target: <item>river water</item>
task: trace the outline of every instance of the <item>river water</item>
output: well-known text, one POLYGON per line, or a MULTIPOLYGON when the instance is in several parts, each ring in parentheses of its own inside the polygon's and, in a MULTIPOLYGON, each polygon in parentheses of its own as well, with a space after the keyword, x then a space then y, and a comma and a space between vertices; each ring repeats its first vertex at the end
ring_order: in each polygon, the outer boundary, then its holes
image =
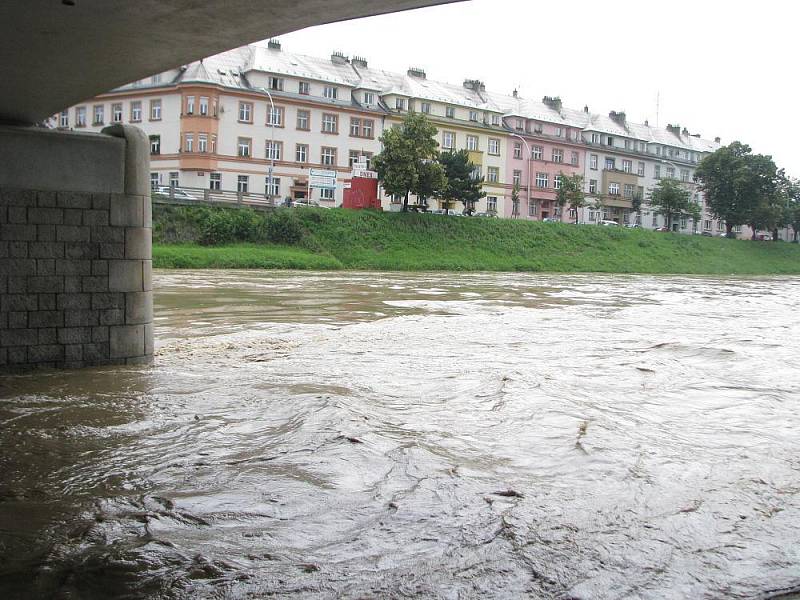
POLYGON ((156 365, 10 376, 0 379, 0 598, 117 598, 784 598, 800 591, 800 280, 585 275, 212 272, 156 273, 156 365))

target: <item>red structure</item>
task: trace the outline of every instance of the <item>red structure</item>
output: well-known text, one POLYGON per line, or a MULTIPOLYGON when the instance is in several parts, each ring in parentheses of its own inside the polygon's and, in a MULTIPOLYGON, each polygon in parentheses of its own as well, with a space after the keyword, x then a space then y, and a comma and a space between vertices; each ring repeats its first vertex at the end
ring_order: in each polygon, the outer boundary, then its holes
POLYGON ((381 210, 381 205, 378 196, 378 180, 373 178, 355 177, 345 181, 351 186, 344 189, 343 207, 353 209, 370 209, 381 210))

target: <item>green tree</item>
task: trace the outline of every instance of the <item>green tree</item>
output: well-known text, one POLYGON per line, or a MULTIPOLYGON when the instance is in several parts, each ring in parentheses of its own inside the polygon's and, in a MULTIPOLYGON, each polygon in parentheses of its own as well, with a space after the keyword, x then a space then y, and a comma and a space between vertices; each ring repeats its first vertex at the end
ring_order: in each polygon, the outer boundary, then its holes
POLYGON ((519 182, 515 182, 512 188, 511 200, 512 199, 512 218, 518 218, 520 214, 519 210, 520 206, 520 198, 519 194, 520 190, 520 186, 519 182))
POLYGON ((631 198, 631 212, 637 215, 637 222, 641 223, 641 209, 643 201, 642 195, 636 192, 631 198))
POLYGON ((562 172, 559 173, 560 181, 560 186, 556 193, 556 203, 562 210, 567 205, 575 214, 575 224, 578 224, 578 210, 585 205, 584 181, 584 177, 579 174, 567 175, 562 172))
POLYGON ((447 186, 447 180, 443 166, 438 161, 430 160, 425 162, 420 166, 419 177, 419 182, 415 192, 422 204, 427 205, 427 199, 440 197, 447 186))
POLYGON ((437 130, 422 113, 408 113, 402 125, 385 130, 380 139, 383 150, 373 158, 372 163, 383 188, 387 194, 404 197, 403 212, 407 211, 410 194, 420 195, 431 192, 437 180, 428 164, 438 157, 438 144, 435 138, 437 130))
POLYGON ((481 198, 485 196, 482 187, 484 181, 483 177, 475 177, 475 165, 470 162, 468 153, 465 149, 455 152, 444 152, 440 154, 439 160, 444 169, 446 184, 442 194, 442 199, 447 209, 451 203, 462 202, 464 206, 464 212, 471 215, 474 211, 475 203, 481 198))
POLYGON ((649 202, 657 214, 664 216, 668 227, 671 231, 674 220, 684 217, 690 217, 696 220, 700 219, 700 210, 697 204, 691 201, 691 194, 676 179, 666 178, 660 180, 650 193, 649 202))
POLYGON ((733 237, 733 227, 745 224, 755 225, 770 224, 774 218, 774 209, 779 193, 781 175, 770 156, 752 154, 749 146, 736 141, 727 146, 721 148, 703 159, 696 170, 695 177, 700 183, 700 188, 705 194, 707 206, 715 217, 726 222, 726 236, 733 237))

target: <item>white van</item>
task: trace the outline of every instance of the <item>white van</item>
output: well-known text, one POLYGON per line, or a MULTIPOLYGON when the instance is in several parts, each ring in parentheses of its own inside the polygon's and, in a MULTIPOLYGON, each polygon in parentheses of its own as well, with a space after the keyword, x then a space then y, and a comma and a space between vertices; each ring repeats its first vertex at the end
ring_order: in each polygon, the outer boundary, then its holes
POLYGON ((598 225, 605 226, 619 226, 619 225, 616 221, 608 220, 600 220, 598 225))

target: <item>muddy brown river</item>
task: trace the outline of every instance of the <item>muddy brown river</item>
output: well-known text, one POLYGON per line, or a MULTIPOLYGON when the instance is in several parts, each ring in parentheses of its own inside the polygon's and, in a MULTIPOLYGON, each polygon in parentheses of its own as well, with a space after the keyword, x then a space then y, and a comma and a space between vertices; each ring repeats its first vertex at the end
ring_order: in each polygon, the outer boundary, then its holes
POLYGON ((175 598, 557 598, 561 599, 790 598, 800 589, 800 279, 574 275, 215 272, 160 272, 156 274, 157 359, 154 366, 27 374, 0 378, 0 598, 106 599, 175 598))

